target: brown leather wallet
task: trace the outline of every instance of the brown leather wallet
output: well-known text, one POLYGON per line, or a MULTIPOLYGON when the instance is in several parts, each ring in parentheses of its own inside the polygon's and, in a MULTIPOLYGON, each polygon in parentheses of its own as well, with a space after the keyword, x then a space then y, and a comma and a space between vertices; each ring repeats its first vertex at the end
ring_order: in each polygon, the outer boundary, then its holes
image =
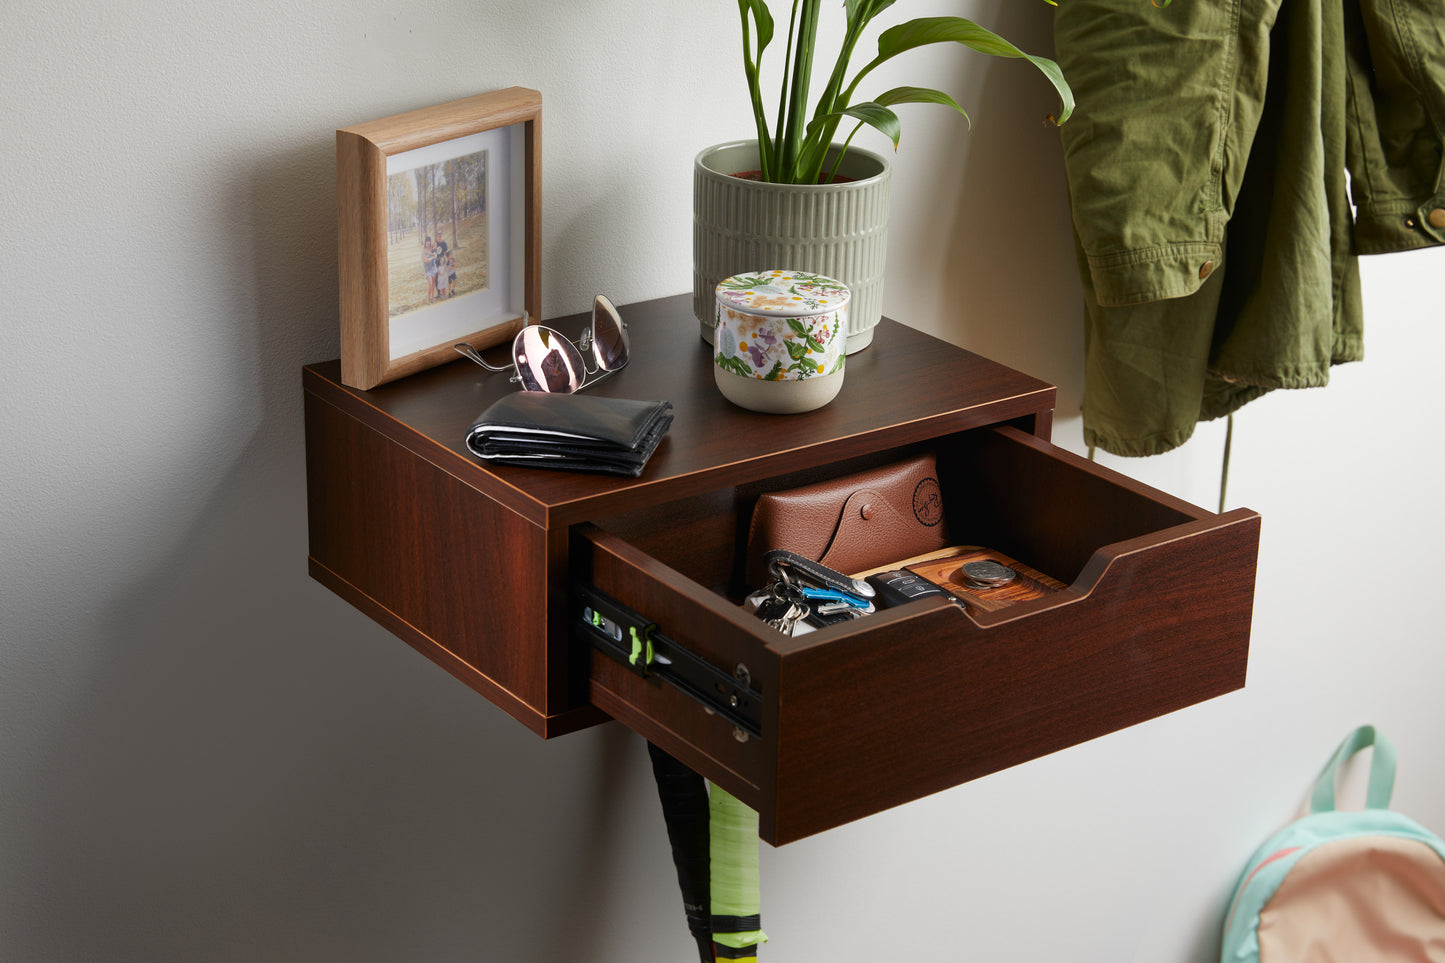
POLYGON ((860 473, 802 487, 761 495, 753 511, 748 539, 746 578, 751 585, 763 585, 768 579, 761 557, 768 551, 785 548, 848 575, 948 546, 949 542, 935 460, 931 453, 860 473))

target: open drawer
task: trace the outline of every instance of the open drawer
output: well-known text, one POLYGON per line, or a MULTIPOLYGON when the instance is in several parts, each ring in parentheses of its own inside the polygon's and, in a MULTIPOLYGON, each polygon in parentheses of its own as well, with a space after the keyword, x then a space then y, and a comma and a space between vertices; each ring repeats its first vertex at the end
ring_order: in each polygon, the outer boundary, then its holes
POLYGON ((783 844, 1230 691, 1245 683, 1260 519, 1244 508, 1218 516, 1166 495, 1009 426, 959 432, 873 456, 876 462, 930 448, 937 457, 946 517, 956 540, 990 546, 1066 584, 1059 593, 976 616, 939 597, 925 599, 796 637, 785 637, 740 607, 743 533, 757 492, 847 474, 860 466, 844 461, 746 486, 728 487, 572 526, 570 578, 653 623, 658 634, 712 671, 711 698, 747 709, 754 724, 704 706, 697 697, 609 653, 580 625, 581 596, 573 602, 579 648, 591 641, 589 699, 596 705, 758 810, 762 838, 783 844))

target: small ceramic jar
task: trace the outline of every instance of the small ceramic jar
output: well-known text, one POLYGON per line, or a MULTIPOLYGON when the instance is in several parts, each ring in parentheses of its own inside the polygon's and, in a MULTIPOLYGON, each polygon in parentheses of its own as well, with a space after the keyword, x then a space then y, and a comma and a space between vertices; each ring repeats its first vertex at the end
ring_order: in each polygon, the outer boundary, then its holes
POLYGON ((787 271, 766 271, 729 277, 717 285, 714 336, 714 377, 719 390, 732 402, 750 410, 771 413, 796 413, 817 409, 835 398, 842 386, 846 353, 849 289, 841 282, 815 274, 787 271))

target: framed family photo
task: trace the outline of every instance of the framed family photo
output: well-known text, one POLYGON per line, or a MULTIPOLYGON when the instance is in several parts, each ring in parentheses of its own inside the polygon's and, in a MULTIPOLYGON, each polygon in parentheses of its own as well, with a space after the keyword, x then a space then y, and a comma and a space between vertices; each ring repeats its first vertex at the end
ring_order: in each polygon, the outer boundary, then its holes
POLYGON ((365 390, 458 358, 452 344, 466 340, 479 349, 510 339, 528 319, 540 317, 540 93, 526 88, 513 87, 337 130, 338 222, 342 381, 365 390))

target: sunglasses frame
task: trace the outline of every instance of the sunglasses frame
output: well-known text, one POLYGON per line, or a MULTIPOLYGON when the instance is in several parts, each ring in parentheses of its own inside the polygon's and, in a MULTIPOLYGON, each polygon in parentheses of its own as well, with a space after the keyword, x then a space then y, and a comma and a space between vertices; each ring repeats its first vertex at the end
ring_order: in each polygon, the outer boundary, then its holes
POLYGON ((627 325, 611 301, 606 296, 598 294, 594 299, 592 322, 575 342, 549 326, 531 323, 530 315, 524 315, 524 325, 513 338, 511 352, 512 362, 504 367, 488 363, 469 341, 454 344, 454 350, 491 372, 511 372, 509 381, 514 384, 521 384, 525 390, 538 390, 548 393, 576 393, 594 385, 627 365, 630 358, 630 346, 627 334, 627 325), (525 338, 540 331, 548 333, 576 353, 581 363, 580 380, 574 389, 555 392, 544 386, 533 388, 527 386, 527 380, 523 373, 523 360, 520 356, 525 338), (596 338, 599 314, 608 314, 622 335, 624 352, 621 362, 612 367, 607 367, 602 360, 596 338))

